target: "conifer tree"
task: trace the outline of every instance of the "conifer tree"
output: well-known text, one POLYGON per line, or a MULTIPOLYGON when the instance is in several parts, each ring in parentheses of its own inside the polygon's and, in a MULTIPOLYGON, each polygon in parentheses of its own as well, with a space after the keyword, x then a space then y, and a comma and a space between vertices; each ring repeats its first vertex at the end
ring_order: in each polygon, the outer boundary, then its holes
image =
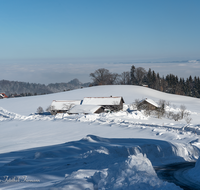
POLYGON ((136 83, 135 72, 135 67, 136 66, 132 65, 130 73, 131 79, 131 84, 135 84, 136 83))
POLYGON ((151 85, 152 83, 152 73, 150 67, 147 73, 148 84, 151 85))

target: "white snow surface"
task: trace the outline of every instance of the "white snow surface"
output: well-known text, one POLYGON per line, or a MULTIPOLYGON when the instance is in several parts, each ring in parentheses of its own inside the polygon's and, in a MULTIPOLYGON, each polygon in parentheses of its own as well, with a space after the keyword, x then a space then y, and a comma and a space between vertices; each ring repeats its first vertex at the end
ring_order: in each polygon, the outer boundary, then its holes
MULTIPOLYGON (((8 99, 4 99, 0 100, 0 189, 92 189, 145 189, 181 189, 173 184, 161 181, 157 176, 153 168, 154 167, 176 162, 190 161, 194 161, 198 159, 200 154, 199 128, 200 124, 199 119, 199 110, 200 100, 196 98, 167 94, 144 87, 123 85, 125 86, 102 86, 86 88, 59 93, 38 96, 8 99), (102 97, 111 95, 123 97, 125 102, 123 111, 113 113, 68 115, 67 113, 53 116, 46 113, 42 115, 35 114, 37 107, 41 106, 45 108, 49 106, 53 100, 57 99, 68 100, 81 99, 84 97, 102 97), (187 124, 184 120, 176 121, 166 118, 159 119, 152 116, 145 116, 142 112, 135 110, 131 104, 136 99, 143 99, 147 97, 157 102, 161 99, 172 102, 166 109, 168 111, 180 112, 180 105, 185 105, 192 118, 191 124, 187 124)), ((198 174, 199 166, 198 161, 194 170, 198 174)), ((189 177, 195 180, 195 175, 189 177)))

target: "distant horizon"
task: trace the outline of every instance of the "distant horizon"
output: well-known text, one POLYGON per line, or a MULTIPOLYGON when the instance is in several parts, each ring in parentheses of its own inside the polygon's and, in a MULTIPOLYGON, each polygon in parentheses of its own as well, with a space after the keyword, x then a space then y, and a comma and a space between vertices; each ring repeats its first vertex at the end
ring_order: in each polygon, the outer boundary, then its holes
POLYGON ((53 83, 69 82, 76 78, 83 83, 92 82, 90 77, 90 73, 100 68, 104 68, 109 70, 111 72, 120 74, 126 71, 130 71, 132 65, 135 65, 135 67, 144 67, 148 71, 149 67, 161 76, 165 76, 168 74, 172 74, 181 78, 187 78, 191 75, 192 77, 197 76, 198 78, 200 71, 200 59, 186 60, 160 61, 127 61, 105 61, 92 61, 87 63, 79 61, 71 63, 63 59, 59 60, 31 59, 33 60, 4 61, 0 60, 1 68, 1 73, 0 80, 4 80, 24 82, 45 84, 46 85, 53 83), (7 66, 11 63, 12 67, 7 66))

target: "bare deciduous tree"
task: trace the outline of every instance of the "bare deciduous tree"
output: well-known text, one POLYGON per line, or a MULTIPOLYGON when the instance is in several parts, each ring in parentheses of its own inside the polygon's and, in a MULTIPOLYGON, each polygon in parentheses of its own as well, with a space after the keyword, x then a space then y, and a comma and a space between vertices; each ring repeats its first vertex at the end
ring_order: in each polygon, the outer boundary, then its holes
POLYGON ((175 110, 177 107, 174 103, 172 106, 175 110))
POLYGON ((143 84, 142 83, 142 81, 147 72, 146 71, 143 67, 139 67, 135 69, 135 76, 137 80, 139 85, 143 84))
POLYGON ((173 114, 173 116, 172 116, 175 121, 177 121, 181 119, 181 117, 180 113, 175 113, 177 114, 173 114))
POLYGON ((166 101, 166 106, 170 106, 171 103, 168 101, 167 103, 166 101))
POLYGON ((69 110, 75 105, 73 104, 64 104, 63 107, 63 109, 68 110, 69 110))
POLYGON ((144 114, 147 116, 150 116, 152 112, 152 110, 150 106, 151 105, 146 104, 144 105, 143 105, 142 109, 144 110, 144 114))
POLYGON ((57 114, 57 110, 55 110, 55 106, 50 106, 50 113, 53 115, 57 114))
POLYGON ((190 124, 192 120, 193 119, 189 116, 192 115, 187 111, 185 111, 184 114, 184 116, 183 116, 187 124, 190 124))
POLYGON ((158 110, 160 113, 162 117, 165 113, 166 101, 164 100, 159 100, 159 104, 158 102, 159 106, 158 110))
POLYGON ((180 108, 180 112, 181 118, 182 120, 186 111, 186 106, 185 105, 181 105, 180 108))
POLYGON ((37 113, 40 114, 44 113, 44 111, 42 107, 40 105, 37 109, 37 113))
POLYGON ((47 112, 51 112, 51 105, 49 105, 46 109, 47 112))
POLYGON ((153 111, 154 115, 158 118, 162 118, 163 114, 162 116, 162 113, 158 107, 157 109, 153 111))
POLYGON ((90 74, 90 77, 92 77, 93 83, 98 85, 99 84, 104 84, 102 85, 106 84, 107 79, 109 75, 109 70, 102 68, 99 69, 95 71, 96 72, 90 74))
POLYGON ((139 104, 140 100, 139 102, 139 99, 135 99, 135 102, 133 103, 137 109, 138 111, 140 109, 139 104))
POLYGON ((118 80, 120 75, 116 73, 110 73, 107 79, 107 84, 111 85, 118 84, 118 80))
POLYGON ((97 85, 108 85, 115 84, 115 83, 117 80, 119 76, 117 73, 110 73, 109 70, 105 69, 106 68, 102 68, 97 70, 93 73, 90 73, 90 77, 92 78, 94 84, 97 85))
POLYGON ((120 84, 127 85, 131 84, 130 72, 123 72, 120 76, 120 84))
POLYGON ((166 112, 166 115, 168 119, 173 119, 173 114, 175 114, 171 111, 167 111, 169 112, 166 112))
POLYGON ((191 123, 192 119, 192 118, 188 116, 183 118, 185 119, 185 120, 188 125, 191 123))

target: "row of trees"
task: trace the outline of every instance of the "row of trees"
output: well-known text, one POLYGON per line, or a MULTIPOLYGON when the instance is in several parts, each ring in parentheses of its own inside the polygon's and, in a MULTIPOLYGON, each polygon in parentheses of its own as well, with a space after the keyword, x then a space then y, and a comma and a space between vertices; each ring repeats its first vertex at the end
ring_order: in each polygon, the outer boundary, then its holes
MULTIPOLYGON (((39 95, 37 93, 21 93, 19 94, 15 93, 13 94, 9 94, 8 97, 9 98, 21 97, 28 96, 34 96, 39 95)), ((41 94, 40 95, 43 95, 47 93, 43 93, 41 94)))
POLYGON ((65 83, 53 83, 46 85, 42 84, 30 83, 14 81, 2 80, 0 80, 0 90, 1 94, 3 91, 7 96, 12 97, 32 96, 35 95, 47 94, 52 93, 66 91, 83 87, 88 87, 90 83, 81 83, 78 79, 74 79, 69 82, 65 83))
POLYGON ((90 78, 91 77, 93 81, 93 85, 105 85, 122 84, 129 84, 127 85, 133 84, 137 84, 141 85, 146 74, 146 70, 143 68, 141 67, 135 68, 133 65, 130 72, 124 72, 120 75, 116 73, 111 73, 108 69, 102 68, 97 70, 93 73, 90 74, 90 78))
POLYGON ((160 77, 159 73, 156 73, 150 69, 147 71, 142 67, 137 68, 133 65, 132 64, 130 71, 124 72, 120 74, 110 72, 108 69, 102 68, 97 70, 93 73, 90 74, 90 78, 91 77, 93 81, 92 85, 115 85, 119 84, 124 85, 148 85, 148 87, 161 91, 180 95, 192 96, 195 97, 200 98, 200 78, 195 76, 194 78, 190 77, 185 79, 183 78, 177 78, 179 77, 172 74, 169 74, 165 77, 160 77))

